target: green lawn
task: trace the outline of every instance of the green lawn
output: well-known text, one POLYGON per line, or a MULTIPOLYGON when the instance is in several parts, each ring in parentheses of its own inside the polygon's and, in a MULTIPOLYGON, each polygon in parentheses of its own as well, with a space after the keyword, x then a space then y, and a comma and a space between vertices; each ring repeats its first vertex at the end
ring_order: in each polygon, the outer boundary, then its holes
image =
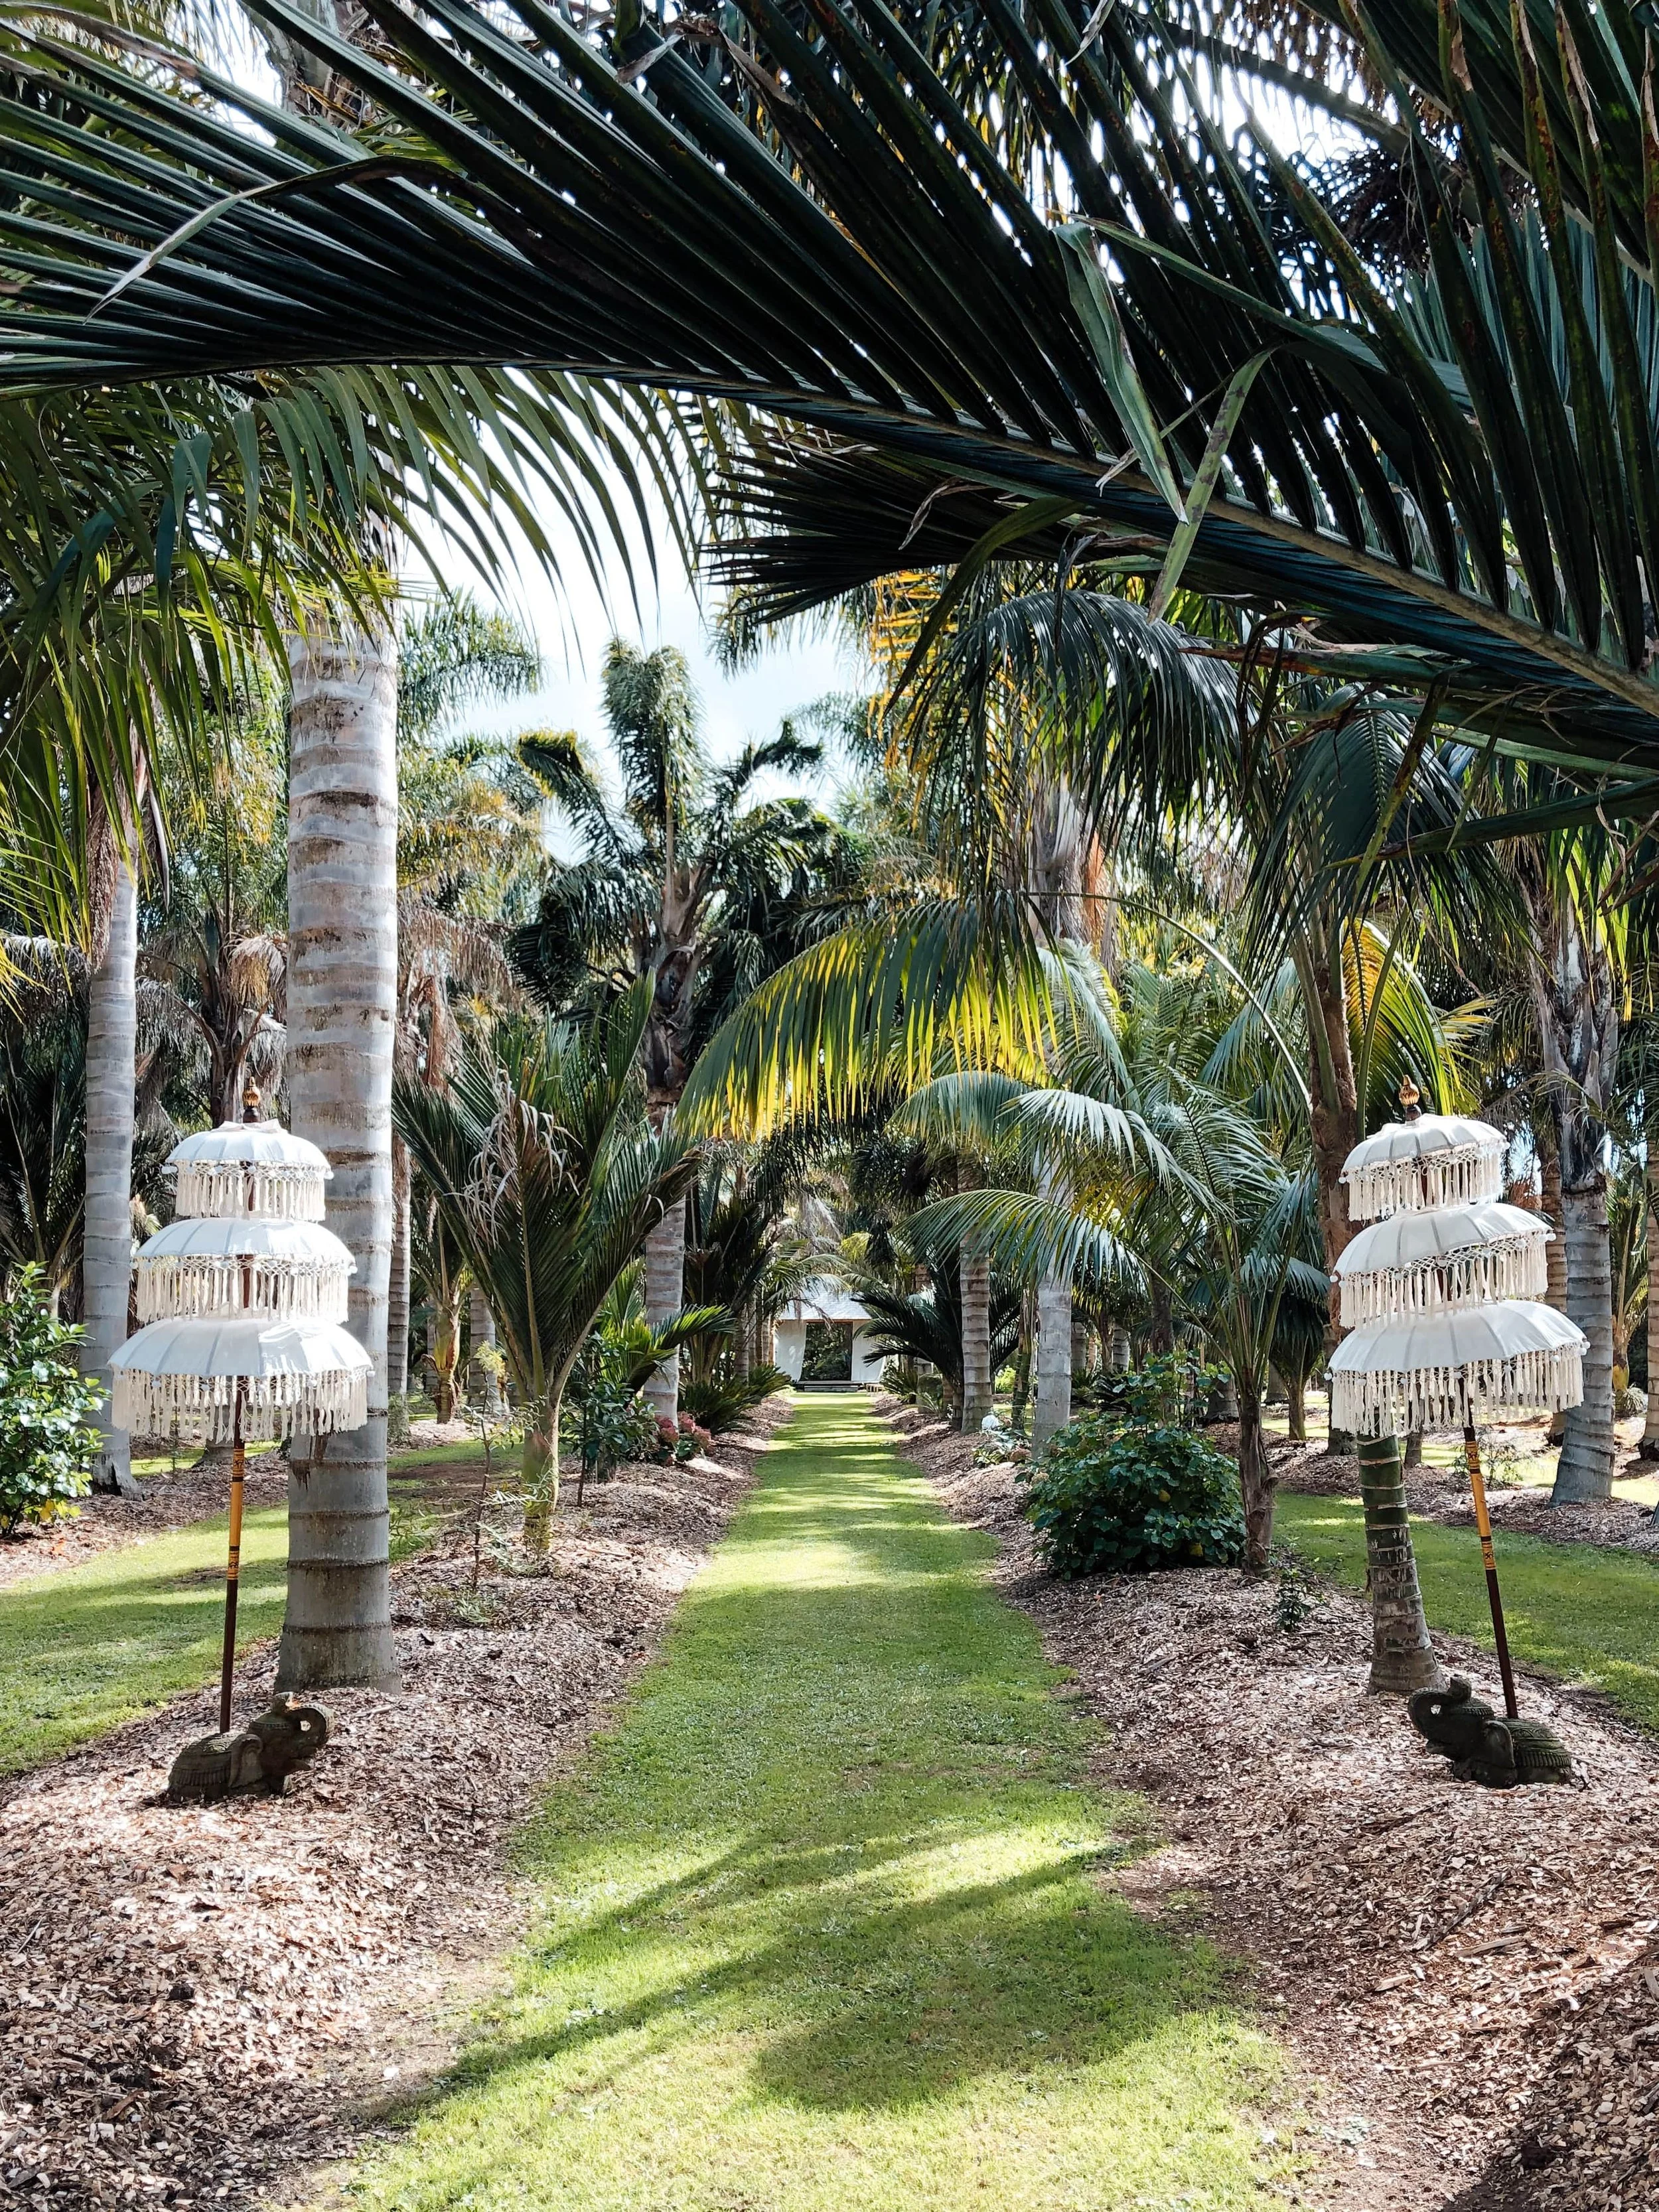
POLYGON ((398 2207, 560 2207, 560 2212, 1111 2212, 1137 2205, 1255 2206, 1286 2153, 1263 2146, 1263 2118, 1281 2080, 1277 2049, 1236 2009, 1223 1966, 1206 1944, 1139 1917, 1099 1877, 1139 1844, 1144 1811, 1086 1786, 1091 1725, 1054 1692, 1032 1625, 994 1598, 981 1577, 990 1540, 947 1522, 859 1400, 807 1401, 612 1733, 553 1797, 521 1844, 521 1868, 540 1885, 545 1918, 459 2067, 355 2186, 371 2202, 398 2207))
MULTIPOLYGON (((227 1523, 222 1517, 101 1554, 83 1565, 43 1576, 0 1591, 0 1774, 31 1766, 214 1678, 222 1650, 227 1523)), ((238 1645, 274 1634, 281 1626, 286 1553, 286 1508, 279 1505, 248 1514, 244 1521, 238 1645)))
MULTIPOLYGON (((0 1590, 0 1775, 31 1766, 217 1678, 222 1642, 227 1520, 222 1516, 105 1553, 82 1565, 44 1575, 0 1590)), ((244 1522, 238 1621, 238 1650, 280 1631, 287 1552, 287 1508, 280 1505, 248 1512, 244 1522)), ((434 1521, 412 1484, 410 1495, 393 1503, 392 1556, 404 1557, 425 1541, 434 1521)))
MULTIPOLYGON (((1589 1681, 1606 1692, 1629 1716, 1659 1728, 1659 1561, 1641 1555, 1499 1533, 1495 1540, 1509 1638, 1518 1656, 1568 1681, 1589 1681)), ((1451 1528, 1413 1518, 1413 1534, 1427 1619, 1431 1626, 1474 1638, 1491 1649, 1492 1632, 1478 1543, 1473 1528, 1451 1528)), ((1277 1502, 1276 1533, 1307 1559, 1344 1582, 1363 1586, 1365 1564, 1362 1510, 1358 1501, 1285 1492, 1277 1502)))

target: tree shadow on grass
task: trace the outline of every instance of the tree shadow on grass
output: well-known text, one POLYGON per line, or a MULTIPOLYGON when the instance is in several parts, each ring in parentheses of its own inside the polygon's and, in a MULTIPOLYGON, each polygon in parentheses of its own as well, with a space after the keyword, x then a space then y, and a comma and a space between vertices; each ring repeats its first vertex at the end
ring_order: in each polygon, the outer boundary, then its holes
POLYGON ((827 1841, 784 1851, 770 1838, 735 1847, 611 1908, 562 1942, 556 1933, 531 1945, 533 1966, 556 1978, 544 1995, 526 1989, 513 2008, 518 2031, 474 2046, 427 2104, 462 2085, 476 2092, 496 2077, 580 2057, 584 2092, 658 2060, 681 2039, 740 2034, 752 2047, 744 2087, 757 2100, 830 2112, 897 2112, 953 2097, 986 2076, 1013 2077, 1035 2087, 1159 2040, 1173 2022, 1224 2008, 1224 1977, 1209 1946, 1164 1933, 1088 1877, 1100 1854, 1092 1847, 1053 1856, 995 1881, 963 1881, 926 1899, 902 1895, 921 1855, 935 1864, 953 1850, 972 1855, 974 1828, 963 1823, 866 1838, 847 1883, 848 1846, 827 1841), (629 2002, 572 2004, 572 1992, 602 1993, 611 1980, 651 1983, 629 2002), (525 2025, 540 2004, 561 2015, 544 2030, 525 2025), (720 1923, 728 1933, 726 1957, 710 1962, 720 1923), (679 1962, 687 1951, 703 1963, 690 1972, 679 1962))

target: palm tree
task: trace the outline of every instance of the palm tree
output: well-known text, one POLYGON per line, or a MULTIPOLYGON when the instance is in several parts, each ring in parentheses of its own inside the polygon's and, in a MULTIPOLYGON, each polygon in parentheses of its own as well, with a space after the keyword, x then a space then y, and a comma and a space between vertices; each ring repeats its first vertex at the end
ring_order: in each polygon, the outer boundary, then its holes
POLYGON ((169 854, 166 901, 148 913, 140 962, 144 973, 172 985, 188 1008, 207 1059, 207 1111, 216 1121, 238 1118, 248 1076, 269 1095, 281 1080, 286 973, 283 796, 286 743, 275 685, 263 681, 195 757, 170 745, 157 763, 158 780, 167 794, 169 854))
MULTIPOLYGON (((502 1010, 512 1002, 514 989, 501 943, 502 908, 514 905, 542 864, 540 819, 547 793, 508 744, 455 733, 453 720, 470 703, 520 696, 539 683, 543 661, 532 639, 509 617, 485 612, 467 592, 447 594, 405 625, 399 639, 398 873, 398 878, 397 1073, 441 1085, 454 1037, 453 996, 470 997, 502 1010)), ((411 1245, 411 1185, 407 1149, 394 1132, 392 1147, 393 1218, 388 1299, 388 1405, 394 1443, 406 1428, 411 1245)), ((476 1347, 491 1324, 477 1285, 471 1286, 471 1337, 476 1347)))
POLYGON ((501 1023, 489 1041, 465 1042, 442 1092, 419 1083, 399 1083, 393 1099, 398 1127, 429 1185, 439 1215, 475 1279, 485 1287, 525 1419, 523 1469, 526 1545, 545 1551, 558 1492, 560 1404, 571 1367, 606 1295, 649 1233, 679 1201, 697 1172, 697 1152, 671 1128, 652 1126, 639 1062, 654 991, 647 976, 603 1007, 586 1027, 517 1018, 501 1023))
MULTIPOLYGON (((921 1241, 910 1255, 927 1269, 927 1287, 908 1291, 890 1286, 878 1278, 848 1271, 848 1283, 866 1311, 873 1343, 896 1358, 932 1364, 941 1377, 945 1410, 958 1411, 966 1398, 969 1325, 962 1247, 946 1241, 935 1245, 921 1241)), ((1022 1300, 1019 1289, 1001 1274, 993 1275, 986 1259, 985 1352, 994 1369, 1006 1363, 1014 1351, 1019 1334, 1022 1300)))
MULTIPOLYGON (((649 978, 652 1006, 642 1039, 647 1106, 659 1127, 672 1121, 704 1038, 729 1008, 795 947, 793 932, 811 922, 812 901, 832 885, 842 853, 835 826, 800 799, 754 799, 753 785, 766 772, 816 768, 821 751, 789 730, 720 765, 708 758, 699 732, 699 708, 684 655, 672 647, 646 653, 613 639, 603 673, 605 720, 624 788, 620 819, 574 741, 526 740, 522 750, 587 842, 582 859, 550 872, 536 921, 518 933, 515 955, 526 977, 551 1005, 565 1006, 649 978)), ((685 1214, 680 1203, 653 1230, 645 1251, 647 1314, 661 1328, 684 1303, 685 1214)), ((646 1386, 658 1417, 672 1419, 678 1413, 678 1353, 646 1386)))
MULTIPOLYGON (((1042 0, 1037 30, 989 1, 948 21, 829 6, 806 30, 778 0, 744 0, 740 35, 690 24, 670 40, 629 11, 600 42, 524 5, 538 60, 520 83, 511 39, 480 9, 446 5, 442 37, 389 0, 368 0, 397 69, 357 53, 293 0, 260 0, 260 19, 403 125, 396 162, 354 184, 336 137, 301 129, 209 71, 192 83, 258 119, 270 140, 216 141, 204 112, 100 81, 131 144, 179 173, 135 238, 121 165, 55 118, 31 73, 9 97, 40 174, 130 252, 127 287, 93 322, 83 314, 109 290, 107 246, 55 234, 53 287, 9 313, 13 377, 115 380, 231 362, 404 359, 540 360, 752 403, 908 457, 933 504, 910 562, 1054 544, 1075 524, 1172 547, 1174 568, 1332 617, 1389 652, 1360 665, 1435 696, 1430 723, 1504 708, 1508 730, 1554 755, 1650 769, 1656 749, 1638 576, 1659 521, 1650 411, 1635 331, 1650 328, 1639 102, 1646 33, 1626 12, 1575 9, 1559 44, 1540 9, 1475 16, 1444 41, 1428 0, 1395 0, 1364 17, 1364 62, 1395 94, 1399 120, 1333 91, 1323 59, 1287 55, 1279 76, 1407 169, 1430 237, 1428 293, 1389 287, 1346 241, 1325 201, 1264 131, 1237 133, 1231 89, 1266 64, 1139 11, 1085 24, 1064 0, 1042 0), (331 163, 338 181, 307 185, 297 237, 265 201, 331 163), (699 244, 684 282, 665 284, 658 242, 665 226, 699 244), (1207 103, 1188 65, 1193 41, 1217 64, 1207 103), (1459 167, 1418 118, 1443 113, 1459 167), (1074 219, 1050 226, 1033 195, 1057 196, 1074 219), (1522 215, 1501 179, 1527 179, 1522 215)), ((72 115, 78 58, 47 52, 72 115)))

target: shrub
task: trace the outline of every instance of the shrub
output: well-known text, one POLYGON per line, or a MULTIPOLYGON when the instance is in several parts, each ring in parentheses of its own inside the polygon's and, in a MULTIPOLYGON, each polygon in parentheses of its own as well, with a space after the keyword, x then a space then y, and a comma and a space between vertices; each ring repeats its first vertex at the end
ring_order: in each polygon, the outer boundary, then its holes
POLYGON ((740 1377, 723 1361, 718 1364, 714 1373, 700 1381, 690 1378, 681 1381, 680 1404, 703 1429, 716 1436, 733 1428, 746 1413, 776 1390, 790 1387, 790 1378, 775 1366, 762 1364, 752 1365, 747 1376, 740 1377))
POLYGON ((102 1401, 102 1389, 78 1371, 78 1353, 82 1331, 60 1324, 51 1314, 40 1269, 32 1265, 17 1271, 9 1301, 0 1309, 0 1534, 10 1534, 24 1522, 46 1522, 70 1510, 70 1502, 86 1494, 100 1435, 90 1419, 102 1401))
POLYGON ((1231 1461, 1201 1437, 1184 1429, 1144 1424, 1123 1426, 1093 1413, 1075 1420, 1054 1437, 1029 1477, 1025 1510, 1037 1533, 1037 1547, 1050 1571, 1064 1580, 1105 1571, 1141 1572, 1171 1567, 1237 1564, 1243 1556, 1244 1535, 1237 1469, 1231 1461))

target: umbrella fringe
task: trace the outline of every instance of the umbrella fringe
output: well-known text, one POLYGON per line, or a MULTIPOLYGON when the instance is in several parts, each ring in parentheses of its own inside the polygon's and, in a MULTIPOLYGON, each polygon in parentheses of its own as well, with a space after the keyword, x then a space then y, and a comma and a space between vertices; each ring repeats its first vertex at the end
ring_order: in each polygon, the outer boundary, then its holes
POLYGON ((238 1218, 321 1222, 325 1216, 325 1170, 308 1165, 269 1164, 241 1161, 187 1163, 179 1168, 174 1209, 179 1216, 219 1218, 238 1218))
POLYGON ((317 1374, 301 1371, 258 1376, 161 1375, 118 1369, 113 1374, 112 1421, 130 1433, 201 1443, 232 1442, 239 1392, 241 1397, 241 1434, 244 1442, 286 1438, 291 1436, 351 1431, 363 1426, 368 1418, 368 1371, 339 1370, 317 1374))
POLYGON ((316 1319, 342 1323, 347 1317, 350 1259, 307 1257, 165 1255, 148 1258, 141 1252, 137 1261, 136 1302, 140 1322, 246 1315, 277 1320, 316 1319), (252 1295, 244 1301, 245 1275, 252 1295))
POLYGON ((1528 1351, 1506 1357, 1406 1369, 1345 1370, 1334 1364, 1331 1376, 1331 1425, 1363 1437, 1408 1433, 1414 1430, 1455 1430, 1477 1421, 1483 1411, 1496 1407, 1559 1411, 1583 1402, 1582 1346, 1571 1345, 1528 1351))
POLYGON ((1547 1234, 1541 1224, 1537 1231, 1453 1254, 1439 1254, 1404 1266, 1347 1273, 1338 1268, 1340 1292, 1340 1322, 1346 1328, 1374 1321, 1469 1308, 1514 1298, 1542 1298, 1547 1288, 1547 1234))
POLYGON ((1502 1144, 1473 1144, 1366 1164, 1345 1170, 1342 1179, 1348 1188, 1348 1217, 1351 1221, 1370 1220, 1396 1211, 1425 1211, 1498 1200, 1504 1194, 1505 1149, 1502 1144))

